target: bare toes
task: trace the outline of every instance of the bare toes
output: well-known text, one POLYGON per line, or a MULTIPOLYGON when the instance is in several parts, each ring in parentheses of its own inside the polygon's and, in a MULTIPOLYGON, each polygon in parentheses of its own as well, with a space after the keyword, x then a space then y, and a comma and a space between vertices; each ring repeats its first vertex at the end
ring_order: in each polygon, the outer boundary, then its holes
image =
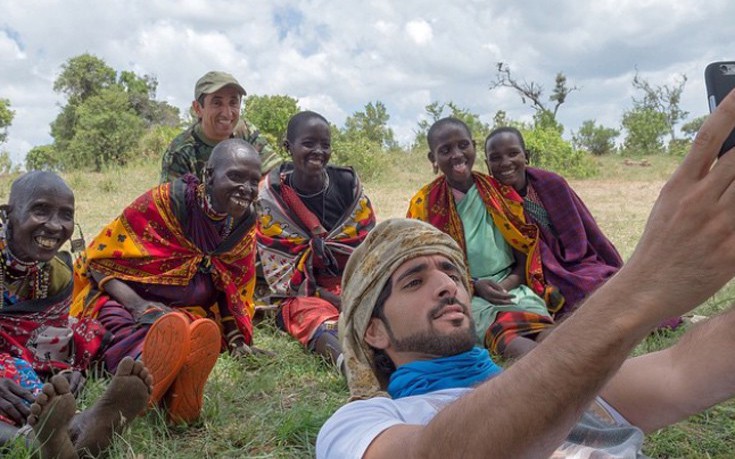
POLYGON ((118 365, 115 375, 118 376, 125 376, 129 375, 134 374, 133 371, 137 362, 129 356, 122 359, 118 365))
POLYGON ((35 404, 39 405, 43 405, 47 404, 49 400, 49 396, 46 393, 42 392, 37 395, 35 400, 35 404))
POLYGON ((64 376, 60 375, 56 375, 51 378, 50 385, 52 385, 55 393, 49 393, 44 391, 47 395, 51 396, 58 395, 63 395, 70 392, 70 385, 68 380, 64 376))

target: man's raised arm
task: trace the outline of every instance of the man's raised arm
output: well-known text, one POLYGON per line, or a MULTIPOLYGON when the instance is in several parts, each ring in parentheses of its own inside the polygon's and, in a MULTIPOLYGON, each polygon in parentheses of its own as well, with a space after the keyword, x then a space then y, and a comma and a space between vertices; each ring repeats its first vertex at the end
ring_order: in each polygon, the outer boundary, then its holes
POLYGON ((563 323, 532 351, 504 372, 444 409, 426 427, 402 425, 387 429, 372 442, 365 457, 461 457, 548 457, 563 441, 584 410, 637 344, 663 319, 688 312, 713 294, 735 275, 735 153, 730 152, 716 162, 718 149, 735 125, 735 93, 731 93, 702 126, 686 158, 661 191, 635 252, 620 272, 590 297, 578 311, 563 323))

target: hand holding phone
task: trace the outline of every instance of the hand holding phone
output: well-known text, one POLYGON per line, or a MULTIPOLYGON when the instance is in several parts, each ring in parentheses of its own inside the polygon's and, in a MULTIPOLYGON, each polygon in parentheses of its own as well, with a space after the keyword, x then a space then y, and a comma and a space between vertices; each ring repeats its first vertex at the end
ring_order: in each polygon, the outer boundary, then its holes
MULTIPOLYGON (((735 88, 735 61, 711 62, 705 69, 705 81, 707 92, 710 113, 714 111, 717 106, 725 97, 729 93, 735 88)), ((735 130, 733 130, 724 143, 719 153, 721 155, 735 147, 735 130)))

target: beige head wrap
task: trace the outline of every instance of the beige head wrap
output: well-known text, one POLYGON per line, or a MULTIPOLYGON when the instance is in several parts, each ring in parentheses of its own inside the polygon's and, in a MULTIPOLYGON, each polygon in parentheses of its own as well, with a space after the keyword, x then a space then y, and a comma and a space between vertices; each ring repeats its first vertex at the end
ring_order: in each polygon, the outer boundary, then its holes
MULTIPOLYGON (((350 256, 342 277, 342 302, 339 323, 339 331, 344 354, 351 400, 368 398, 376 396, 387 396, 373 370, 374 352, 364 340, 364 335, 380 292, 389 280, 394 271, 405 261, 424 255, 443 255, 453 262, 461 271, 467 272, 462 251, 452 238, 429 224, 418 220, 402 219, 389 219, 379 224, 371 231, 363 242, 350 256)), ((469 278, 463 275, 465 286, 470 292, 469 278)))

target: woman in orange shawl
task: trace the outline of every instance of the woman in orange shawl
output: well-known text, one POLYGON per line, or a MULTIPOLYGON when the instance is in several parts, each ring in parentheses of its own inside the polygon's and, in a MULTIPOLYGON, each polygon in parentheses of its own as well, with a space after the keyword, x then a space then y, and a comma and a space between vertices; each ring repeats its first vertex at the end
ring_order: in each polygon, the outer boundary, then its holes
POLYGON ((557 290, 545 283, 538 251, 538 227, 526 223, 523 213, 522 200, 512 188, 503 186, 487 175, 471 171, 475 158, 475 145, 468 128, 460 119, 446 118, 436 122, 428 131, 429 157, 437 173, 440 169, 443 175, 422 188, 412 199, 407 216, 425 221, 451 235, 464 250, 473 281, 474 294, 472 308, 478 339, 494 353, 508 357, 517 357, 527 352, 534 346, 539 334, 553 325, 552 313, 561 307, 563 300, 557 290))
POLYGON ((123 357, 141 358, 154 376, 152 404, 164 398, 171 420, 191 422, 198 417, 202 404, 202 389, 221 349, 225 348, 235 354, 249 354, 252 335, 254 272, 254 236, 255 214, 253 207, 260 175, 259 155, 249 143, 233 139, 219 143, 209 160, 202 184, 195 176, 188 175, 148 191, 126 208, 121 215, 101 231, 75 263, 75 289, 71 314, 97 317, 114 337, 104 353, 105 366, 112 372, 123 357))

